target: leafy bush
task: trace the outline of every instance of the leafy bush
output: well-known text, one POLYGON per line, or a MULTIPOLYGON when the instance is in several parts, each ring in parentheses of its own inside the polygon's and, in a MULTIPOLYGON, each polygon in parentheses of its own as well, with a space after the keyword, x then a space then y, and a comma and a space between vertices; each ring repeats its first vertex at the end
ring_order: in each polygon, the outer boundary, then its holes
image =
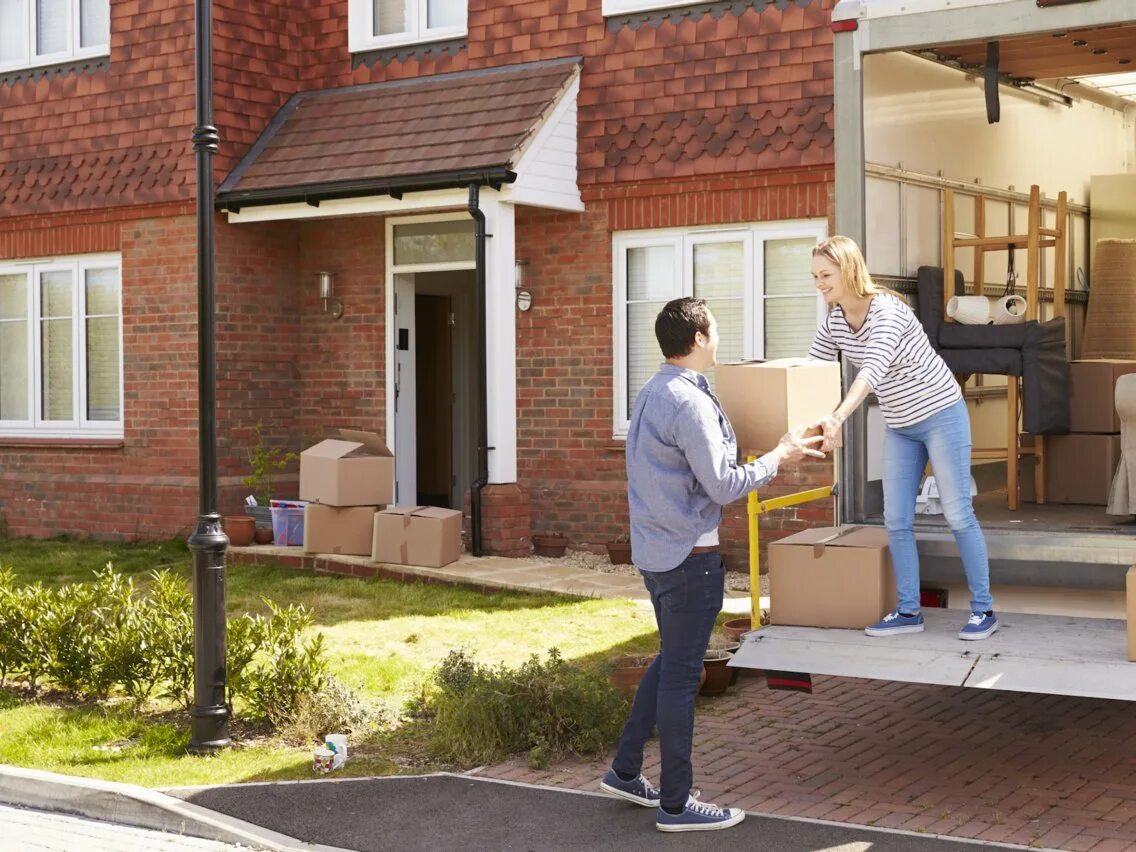
MULTIPOLYGON (((139 703, 156 696, 190 706, 193 698, 193 621, 191 596, 183 579, 167 571, 153 573, 148 589, 141 593, 132 580, 108 566, 90 582, 47 588, 38 583, 17 587, 12 572, 0 568, 0 685, 19 680, 33 697, 45 682, 68 694, 102 700, 119 694, 139 703)), ((280 607, 267 600, 270 615, 244 615, 228 621, 227 667, 230 699, 254 716, 276 725, 293 723, 304 702, 343 700, 346 687, 317 699, 325 688, 327 663, 322 634, 306 637, 312 625, 312 614, 302 606, 280 607)))
POLYGON ((278 723, 278 731, 285 740, 298 744, 306 744, 329 733, 344 733, 365 739, 391 720, 369 703, 363 700, 349 687, 333 675, 328 675, 317 692, 300 696, 293 711, 278 723))
POLYGON ((626 707, 624 700, 610 688, 602 675, 570 664, 553 647, 544 662, 535 654, 516 669, 501 665, 490 667, 473 661, 465 651, 451 651, 434 674, 435 691, 426 701, 433 716, 431 748, 437 758, 465 767, 498 761, 512 753, 527 751, 532 765, 543 766, 563 753, 594 754, 607 748, 617 739, 624 722, 626 707))

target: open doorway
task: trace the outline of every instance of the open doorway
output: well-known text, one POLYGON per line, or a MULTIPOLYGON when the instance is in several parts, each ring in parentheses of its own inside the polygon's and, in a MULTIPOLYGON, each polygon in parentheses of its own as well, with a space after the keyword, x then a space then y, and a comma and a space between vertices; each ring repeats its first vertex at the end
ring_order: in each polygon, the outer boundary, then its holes
POLYGON ((395 413, 397 501, 402 504, 430 505, 460 509, 476 465, 476 440, 475 419, 478 408, 478 393, 476 345, 477 313, 475 273, 468 269, 395 275, 395 413))

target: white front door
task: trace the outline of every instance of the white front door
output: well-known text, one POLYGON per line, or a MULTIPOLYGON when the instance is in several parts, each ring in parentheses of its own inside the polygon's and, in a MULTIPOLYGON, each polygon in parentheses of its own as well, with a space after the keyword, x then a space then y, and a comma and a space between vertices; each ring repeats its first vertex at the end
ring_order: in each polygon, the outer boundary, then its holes
POLYGON ((394 275, 395 289, 394 332, 393 336, 395 370, 394 383, 395 405, 395 421, 394 450, 396 461, 396 504, 412 505, 417 501, 416 378, 415 282, 413 274, 400 273, 394 275))

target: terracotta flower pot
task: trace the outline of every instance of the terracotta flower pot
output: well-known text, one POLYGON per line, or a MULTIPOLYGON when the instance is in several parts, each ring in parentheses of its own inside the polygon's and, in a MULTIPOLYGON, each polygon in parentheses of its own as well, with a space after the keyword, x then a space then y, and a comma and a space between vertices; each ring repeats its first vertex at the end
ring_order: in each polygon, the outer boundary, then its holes
POLYGON ((701 686, 699 691, 701 695, 708 696, 724 694, 735 678, 737 674, 727 665, 732 655, 727 651, 707 651, 704 660, 705 679, 701 686))
POLYGON ((256 526, 254 530, 254 542, 259 545, 273 544, 274 539, 273 529, 256 526))
POLYGON ((606 546, 611 564, 632 564, 632 551, 630 542, 608 542, 606 546))
POLYGON ((568 543, 567 539, 563 534, 545 533, 535 533, 532 538, 534 550, 534 555, 554 558, 563 557, 568 543))
POLYGON ((654 657, 638 655, 626 655, 613 661, 615 667, 608 675, 609 684, 615 689, 628 698, 633 698, 638 686, 654 657))
MULTIPOLYGON (((740 643, 742 635, 751 631, 751 618, 745 617, 726 621, 722 626, 722 633, 725 640, 730 644, 740 643)), ((764 676, 765 670, 749 668, 733 668, 742 677, 759 677, 764 676)))
POLYGON ((251 545, 254 540, 254 519, 250 516, 223 516, 222 521, 223 529, 229 539, 230 545, 236 547, 245 547, 251 545))

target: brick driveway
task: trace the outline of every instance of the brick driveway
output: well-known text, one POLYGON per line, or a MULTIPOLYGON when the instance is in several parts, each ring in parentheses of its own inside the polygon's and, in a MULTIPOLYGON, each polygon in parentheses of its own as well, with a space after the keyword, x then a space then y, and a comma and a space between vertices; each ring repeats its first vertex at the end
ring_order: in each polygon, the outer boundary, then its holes
MULTIPOLYGON (((805 817, 1068 850, 1136 850, 1136 707, 1125 702, 825 677, 815 677, 813 695, 768 690, 763 679, 744 678, 723 697, 699 700, 695 746, 695 781, 705 800, 771 814, 805 817)), ((568 761, 542 771, 530 770, 521 758, 480 771, 491 777, 594 790, 606 761, 568 761)), ((658 752, 650 747, 645 772, 658 781, 658 752)))

